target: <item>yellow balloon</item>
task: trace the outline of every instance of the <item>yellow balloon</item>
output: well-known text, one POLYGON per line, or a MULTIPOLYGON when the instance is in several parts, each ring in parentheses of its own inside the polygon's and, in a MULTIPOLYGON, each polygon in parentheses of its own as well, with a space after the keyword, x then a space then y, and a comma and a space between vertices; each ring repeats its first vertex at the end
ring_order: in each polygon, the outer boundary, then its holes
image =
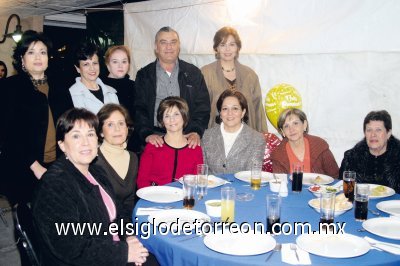
POLYGON ((266 96, 265 103, 265 108, 267 116, 272 125, 278 130, 277 125, 278 120, 280 113, 284 110, 288 108, 295 108, 302 109, 302 100, 300 95, 296 89, 292 86, 288 84, 283 83, 275 86, 271 88, 268 92, 266 96))

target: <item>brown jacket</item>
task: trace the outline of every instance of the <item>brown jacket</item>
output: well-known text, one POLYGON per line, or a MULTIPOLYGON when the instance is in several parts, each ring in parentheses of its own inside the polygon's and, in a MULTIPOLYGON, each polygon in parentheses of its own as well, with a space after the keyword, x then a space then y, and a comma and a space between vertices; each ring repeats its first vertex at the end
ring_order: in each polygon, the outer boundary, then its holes
MULTIPOLYGON (((235 61, 236 77, 237 90, 241 92, 246 98, 248 105, 248 112, 249 120, 247 125, 259 132, 267 132, 266 116, 262 101, 262 92, 257 74, 250 68, 235 61)), ((209 92, 211 107, 210 120, 207 128, 211 128, 216 125, 215 119, 218 114, 216 106, 217 100, 224 90, 229 89, 229 86, 223 74, 220 61, 216 61, 201 68, 209 92)))
MULTIPOLYGON (((337 179, 339 174, 339 169, 334 157, 330 150, 327 142, 321 138, 313 135, 305 134, 304 137, 309 141, 310 149, 310 157, 311 171, 314 173, 324 174, 332 177, 337 179)), ((272 165, 274 173, 290 173, 290 165, 288 156, 286 150, 286 144, 289 140, 286 138, 284 138, 280 145, 272 152, 271 157, 272 165)))

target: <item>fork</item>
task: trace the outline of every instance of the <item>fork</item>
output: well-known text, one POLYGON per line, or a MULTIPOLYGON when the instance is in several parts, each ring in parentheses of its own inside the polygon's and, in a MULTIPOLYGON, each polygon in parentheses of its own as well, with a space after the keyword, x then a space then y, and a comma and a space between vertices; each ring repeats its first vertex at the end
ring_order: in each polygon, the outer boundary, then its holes
POLYGON ((380 212, 370 209, 368 209, 372 214, 376 216, 380 216, 380 212))
MULTIPOLYGON (((278 243, 276 243, 276 245, 273 249, 273 251, 280 251, 282 247, 282 244, 278 243)), ((271 252, 265 260, 266 263, 272 256, 273 252, 271 252)))
POLYGON ((296 257, 296 258, 298 262, 299 263, 300 263, 300 259, 297 251, 297 245, 296 244, 292 244, 291 242, 290 247, 291 248, 289 249, 294 250, 296 257))

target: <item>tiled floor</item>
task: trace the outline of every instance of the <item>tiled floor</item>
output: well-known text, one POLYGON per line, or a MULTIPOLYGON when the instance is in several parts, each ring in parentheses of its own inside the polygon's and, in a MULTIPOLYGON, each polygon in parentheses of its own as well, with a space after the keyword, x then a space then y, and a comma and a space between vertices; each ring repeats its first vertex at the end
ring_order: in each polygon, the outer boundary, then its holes
POLYGON ((15 244, 16 242, 14 235, 14 226, 11 209, 8 201, 4 197, 0 195, 0 207, 2 211, 4 220, 7 224, 4 223, 3 219, 0 218, 0 266, 20 266, 21 262, 18 250, 15 244))

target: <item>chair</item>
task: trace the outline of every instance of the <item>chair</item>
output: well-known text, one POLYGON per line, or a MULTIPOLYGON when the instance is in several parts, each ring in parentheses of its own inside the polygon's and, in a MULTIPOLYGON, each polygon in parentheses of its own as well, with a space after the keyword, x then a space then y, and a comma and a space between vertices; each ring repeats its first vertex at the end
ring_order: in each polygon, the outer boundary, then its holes
POLYGON ((28 263, 33 266, 40 266, 41 264, 38 258, 37 254, 34 249, 32 243, 36 243, 35 241, 36 239, 34 235, 35 234, 33 224, 33 219, 30 206, 26 203, 16 205, 14 214, 15 225, 17 236, 19 239, 18 244, 21 254, 23 266, 26 259, 28 263))
POLYGON ((264 133, 264 138, 266 142, 266 144, 264 156, 263 165, 262 171, 271 172, 273 171, 272 165, 272 161, 270 159, 271 154, 275 149, 281 142, 281 141, 275 134, 271 133, 264 133))

